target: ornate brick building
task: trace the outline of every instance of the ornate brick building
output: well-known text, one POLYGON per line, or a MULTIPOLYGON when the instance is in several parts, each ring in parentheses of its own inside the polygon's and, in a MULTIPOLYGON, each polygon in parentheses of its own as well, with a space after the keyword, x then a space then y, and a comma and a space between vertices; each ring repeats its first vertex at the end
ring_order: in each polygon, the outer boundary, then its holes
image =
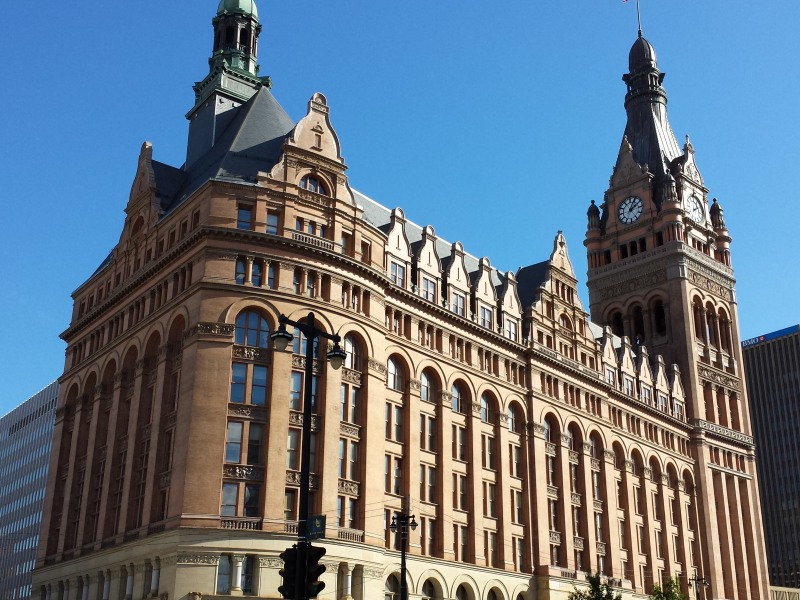
POLYGON ((327 331, 341 334, 349 357, 341 372, 315 360, 311 513, 327 515, 325 598, 393 598, 399 587, 398 541, 387 526, 407 496, 420 528, 411 534, 408 581, 411 597, 504 600, 563 599, 588 571, 601 571, 628 596, 641 596, 665 577, 679 576, 685 588, 707 579, 706 598, 766 599, 767 582, 750 425, 744 394, 728 236, 719 204, 710 206, 689 142, 681 150, 666 120, 666 100, 652 47, 640 36, 631 50, 625 139, 602 208, 591 205, 588 215, 589 282, 592 320, 582 306, 564 236, 556 234, 548 260, 506 273, 408 220, 401 209, 390 210, 351 188, 327 100, 316 92, 300 122, 293 123, 271 94, 268 79, 257 77, 256 48, 261 23, 251 0, 222 0, 215 18, 210 73, 194 89, 186 164, 179 169, 154 161, 149 143, 142 147, 118 246, 76 292, 59 404, 35 588, 46 600, 245 595, 277 597, 281 551, 293 542, 297 515, 304 339, 279 353, 268 339, 281 313, 296 319, 312 309, 327 331))

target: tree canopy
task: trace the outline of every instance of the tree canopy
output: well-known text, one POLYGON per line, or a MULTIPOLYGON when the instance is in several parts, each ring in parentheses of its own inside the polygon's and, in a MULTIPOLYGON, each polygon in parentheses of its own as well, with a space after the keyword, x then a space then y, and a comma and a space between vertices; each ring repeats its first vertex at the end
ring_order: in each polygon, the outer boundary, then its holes
POLYGON ((652 600, 687 600, 687 595, 682 592, 680 582, 678 578, 668 578, 662 586, 658 584, 654 585, 649 597, 652 600))
MULTIPOLYGON (((588 585, 588 589, 578 589, 577 587, 568 595, 568 600, 621 600, 622 596, 620 592, 614 589, 599 572, 594 574, 587 574, 586 581, 588 585)), ((668 599, 672 600, 678 599, 668 599)))

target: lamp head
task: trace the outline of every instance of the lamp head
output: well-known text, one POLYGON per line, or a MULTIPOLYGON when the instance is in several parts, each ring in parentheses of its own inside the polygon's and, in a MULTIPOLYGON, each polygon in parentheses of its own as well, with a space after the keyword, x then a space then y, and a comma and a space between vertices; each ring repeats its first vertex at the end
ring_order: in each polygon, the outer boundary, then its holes
POLYGON ((281 352, 285 350, 290 342, 292 341, 294 336, 286 330, 285 324, 282 320, 277 330, 270 336, 277 350, 281 352))
POLYGON ((338 340, 336 340, 332 349, 327 353, 327 357, 331 366, 335 370, 339 370, 342 366, 347 356, 347 354, 341 347, 338 340))
POLYGON ((390 528, 393 533, 396 532, 397 526, 396 519, 396 515, 393 515, 392 520, 390 526, 390 528))
POLYGON ((412 531, 415 531, 417 527, 417 523, 415 519, 415 515, 411 515, 410 520, 409 526, 411 527, 412 531))

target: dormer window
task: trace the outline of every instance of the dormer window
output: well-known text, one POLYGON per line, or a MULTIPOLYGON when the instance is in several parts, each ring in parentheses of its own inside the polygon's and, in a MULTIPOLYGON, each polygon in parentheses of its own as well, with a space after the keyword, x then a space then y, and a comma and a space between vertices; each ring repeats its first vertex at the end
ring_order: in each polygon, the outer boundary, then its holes
POLYGON ((453 311, 456 315, 463 317, 465 316, 465 307, 466 299, 465 295, 453 291, 452 299, 453 311))
POLYGON ((318 180, 317 178, 310 175, 305 175, 300 181, 300 187, 303 189, 324 195, 328 195, 327 190, 323 183, 318 180))
POLYGON ((393 261, 390 266, 390 278, 392 282, 400 287, 405 287, 405 266, 399 264, 393 261))
POLYGON ((492 325, 493 314, 491 309, 482 306, 480 309, 480 322, 481 326, 491 329, 492 325))

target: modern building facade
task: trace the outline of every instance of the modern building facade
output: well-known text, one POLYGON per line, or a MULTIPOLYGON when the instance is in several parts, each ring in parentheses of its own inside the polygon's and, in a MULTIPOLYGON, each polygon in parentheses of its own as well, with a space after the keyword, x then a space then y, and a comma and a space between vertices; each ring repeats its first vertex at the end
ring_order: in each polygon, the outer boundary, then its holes
POLYGON ((758 447, 757 456, 759 483, 763 498, 762 513, 771 585, 789 588, 800 588, 800 476, 800 445, 797 438, 797 423, 800 406, 800 326, 794 326, 746 340, 742 344, 754 434, 758 447))
POLYGON ((312 310, 326 331, 341 335, 349 358, 340 372, 327 366, 323 344, 315 361, 311 514, 327 516, 324 599, 394 598, 399 590, 399 541, 388 525, 407 500, 420 528, 411 533, 407 579, 411 597, 501 600, 564 599, 587 571, 600 571, 628 597, 641 597, 666 577, 679 577, 687 590, 699 578, 710 582, 713 598, 767 600, 767 577, 752 437, 744 387, 728 237, 719 203, 710 205, 689 143, 679 148, 666 119, 666 99, 652 46, 640 36, 631 50, 627 100, 628 126, 605 202, 588 210, 590 316, 582 306, 564 235, 555 234, 549 259, 506 273, 407 218, 401 208, 389 209, 351 188, 326 96, 313 93, 305 116, 296 124, 285 114, 257 69, 258 13, 251 0, 222 0, 216 13, 210 74, 194 87, 185 166, 178 168, 154 161, 150 144, 143 144, 119 242, 101 266, 75 293, 72 322, 62 336, 68 344, 35 585, 44 600, 277 596, 281 552, 296 539, 305 339, 280 352, 269 343, 280 313, 296 320, 312 310))
POLYGON ((40 531, 59 387, 57 382, 53 382, 0 419, 0 597, 4 600, 19 600, 31 597, 32 572, 34 567, 40 531))

